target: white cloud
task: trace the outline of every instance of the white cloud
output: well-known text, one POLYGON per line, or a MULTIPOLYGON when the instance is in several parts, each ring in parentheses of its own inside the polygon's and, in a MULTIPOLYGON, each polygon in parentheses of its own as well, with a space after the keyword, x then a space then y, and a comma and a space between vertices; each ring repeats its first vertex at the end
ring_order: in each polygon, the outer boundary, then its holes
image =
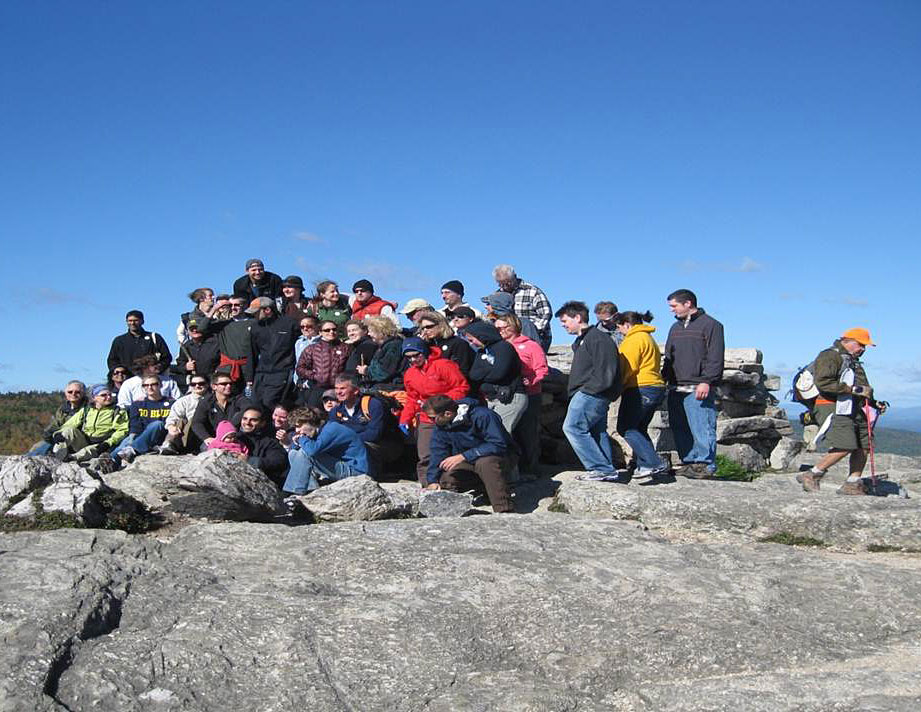
POLYGON ((687 259, 677 264, 679 271, 687 273, 702 272, 724 272, 747 273, 760 272, 766 269, 764 263, 759 262, 748 256, 743 256, 738 262, 722 261, 699 261, 687 259))
POLYGON ((758 272, 764 270, 764 265, 745 255, 742 259, 741 263, 737 269, 737 271, 745 273, 746 272, 758 272))
POLYGON ((299 241, 321 244, 325 242, 324 239, 314 233, 307 231, 299 231, 294 233, 293 238, 299 241))

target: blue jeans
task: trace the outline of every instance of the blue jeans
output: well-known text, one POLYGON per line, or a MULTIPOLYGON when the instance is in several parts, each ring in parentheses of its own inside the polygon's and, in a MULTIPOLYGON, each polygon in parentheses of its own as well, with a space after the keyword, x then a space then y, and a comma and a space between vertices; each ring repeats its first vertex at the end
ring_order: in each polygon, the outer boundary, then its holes
POLYGON ((148 453, 154 447, 162 443, 167 433, 164 421, 157 420, 148 424, 142 432, 137 434, 130 434, 123 439, 111 452, 113 459, 120 462, 119 453, 130 445, 136 452, 139 455, 148 453))
POLYGON ((608 409, 610 405, 609 399, 581 392, 575 394, 570 401, 562 429, 566 437, 586 471, 595 471, 610 474, 615 473, 611 442, 606 430, 608 409))
POLYGON ((670 424, 679 457, 684 463, 706 463, 711 472, 715 471, 716 441, 716 424, 717 416, 712 388, 706 400, 697 400, 694 392, 686 393, 671 390, 668 395, 668 408, 670 424))
POLYGON ((34 446, 26 455, 29 456, 35 456, 50 455, 53 447, 53 443, 42 441, 34 446))
POLYGON ((303 494, 311 492, 319 487, 318 477, 322 476, 334 480, 338 480, 353 476, 359 476, 365 474, 352 469, 349 464, 339 460, 332 456, 322 453, 311 456, 299 449, 292 448, 288 454, 290 468, 282 489, 286 492, 297 494, 303 494))
POLYGON ((665 464, 656 452, 648 435, 647 429, 655 411, 665 398, 665 386, 642 386, 624 390, 619 407, 617 429, 633 450, 637 467, 657 469, 665 464))

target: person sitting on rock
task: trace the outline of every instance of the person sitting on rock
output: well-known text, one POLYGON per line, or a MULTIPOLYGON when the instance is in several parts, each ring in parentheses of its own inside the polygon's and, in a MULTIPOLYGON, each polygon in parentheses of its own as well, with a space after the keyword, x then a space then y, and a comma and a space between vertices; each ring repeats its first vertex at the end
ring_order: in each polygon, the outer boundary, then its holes
POLYGON ((86 462, 117 445, 128 434, 129 426, 128 414, 113 403, 111 392, 106 384, 98 384, 91 389, 92 403, 84 406, 74 413, 53 436, 54 445, 52 453, 59 460, 71 459, 76 462, 86 462))
POLYGON ((251 405, 251 401, 243 395, 236 396, 232 394, 233 382, 227 372, 220 369, 214 375, 211 384, 211 392, 203 396, 199 401, 192 417, 191 431, 198 440, 206 447, 215 436, 217 424, 225 419, 234 423, 238 423, 243 410, 251 405))
POLYGON ((511 462, 508 456, 513 447, 510 437, 496 414, 470 398, 457 402, 446 396, 440 395, 426 399, 423 410, 436 426, 431 439, 431 457, 426 477, 428 490, 444 489, 458 491, 484 487, 494 512, 515 512, 506 478, 511 462))
POLYGON ((326 421, 316 409, 305 408, 294 411, 291 416, 296 428, 295 442, 288 454, 289 471, 282 488, 284 492, 298 495, 309 493, 319 487, 319 479, 337 480, 367 474, 370 468, 365 446, 356 432, 336 421, 326 421))
POLYGON ((338 400, 335 389, 331 388, 323 392, 321 400, 322 411, 328 415, 338 404, 338 400))
POLYGON ((368 279, 360 279, 353 284, 352 290, 354 295, 351 302, 352 319, 361 320, 371 316, 382 316, 390 319, 399 327, 399 318, 395 311, 398 304, 383 299, 375 294, 373 285, 368 279))
POLYGON ((370 363, 364 366, 357 366, 356 370, 362 378, 363 385, 367 387, 379 386, 383 384, 390 386, 402 387, 402 357, 401 350, 402 340, 397 327, 388 317, 377 317, 368 317, 365 321, 368 327, 369 336, 379 346, 370 363))
POLYGON ((33 456, 47 455, 51 453, 53 446, 53 435, 63 427, 65 422, 73 416, 76 412, 87 404, 86 387, 84 383, 78 380, 74 380, 67 383, 64 390, 64 402, 54 413, 50 421, 43 431, 42 440, 34 445, 26 455, 33 456))
POLYGON ((887 403, 874 400, 874 393, 860 359, 868 346, 875 346, 867 329, 858 327, 847 330, 828 348, 818 354, 813 367, 814 384, 818 391, 814 408, 815 419, 821 427, 815 442, 825 440, 830 451, 809 471, 802 475, 803 491, 814 492, 819 490, 821 480, 829 468, 849 456, 849 476, 837 493, 847 495, 867 495, 868 491, 862 477, 871 441, 871 430, 878 414, 886 411, 887 403))
POLYGON ((157 376, 161 383, 161 393, 175 401, 181 397, 182 393, 177 382, 167 375, 161 375, 160 369, 161 365, 156 356, 152 354, 140 357, 132 364, 136 375, 124 381, 118 392, 117 406, 127 411, 132 402, 146 398, 146 392, 143 386, 143 379, 148 376, 157 376))
POLYGON ((402 348, 405 360, 410 364, 404 374, 404 383, 406 391, 406 402, 400 413, 400 427, 408 435, 412 429, 415 433, 417 453, 417 476, 421 484, 425 484, 430 461, 430 444, 435 425, 423 409, 424 402, 432 396, 443 395, 453 400, 465 397, 469 391, 469 384, 457 364, 443 357, 440 349, 430 349, 419 337, 410 337, 404 340, 402 348))
POLYGON ((217 425, 215 438, 209 444, 208 449, 219 449, 229 453, 245 461, 249 454, 249 449, 245 444, 241 442, 239 433, 233 424, 229 421, 222 421, 217 425))
POLYGON ((328 419, 348 427, 357 433, 367 449, 370 469, 368 474, 376 478, 383 474, 387 465, 398 460, 403 453, 404 441, 403 434, 398 430, 395 416, 389 412, 382 399, 374 395, 361 393, 357 374, 346 372, 336 376, 334 388, 338 404, 329 412, 328 419))
POLYGON ((146 397, 131 403, 128 410, 129 420, 129 434, 112 450, 111 455, 117 466, 132 462, 136 456, 148 453, 163 442, 167 432, 165 422, 175 401, 161 393, 161 382, 158 374, 144 376, 142 383, 146 397))
POLYGON ((199 402, 206 393, 209 385, 209 380, 203 376, 192 376, 189 382, 189 392, 174 403, 165 422, 167 434, 165 439, 159 450, 160 455, 176 455, 184 453, 199 453, 202 443, 192 431, 192 420, 199 402))
POLYGON ((262 297, 268 297, 274 301, 282 297, 282 279, 276 274, 265 270, 262 260, 257 258, 253 258, 246 261, 245 266, 245 274, 236 280, 233 285, 233 292, 235 297, 242 298, 244 304, 249 304, 255 299, 262 297))
POLYGON ((475 318, 481 318, 482 314, 464 301, 464 285, 458 280, 451 280, 442 285, 441 290, 441 296, 445 306, 437 310, 450 323, 457 309, 463 307, 473 311, 475 318))
POLYGON ((248 448, 249 452, 247 462, 264 473, 273 483, 280 487, 284 483, 288 465, 288 458, 286 450, 277 440, 274 428, 265 416, 261 408, 250 406, 244 409, 241 415, 239 431, 240 435, 240 442, 248 448))

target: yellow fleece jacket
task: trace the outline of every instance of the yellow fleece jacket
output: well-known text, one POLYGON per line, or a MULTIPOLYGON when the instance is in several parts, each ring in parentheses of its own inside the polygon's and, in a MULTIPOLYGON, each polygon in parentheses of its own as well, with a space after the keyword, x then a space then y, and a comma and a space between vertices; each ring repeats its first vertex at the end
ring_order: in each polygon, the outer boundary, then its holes
POLYGON ((665 383, 661 375, 661 351, 651 335, 656 329, 652 326, 645 324, 633 325, 625 336, 619 348, 623 388, 634 388, 642 386, 664 386, 665 383))

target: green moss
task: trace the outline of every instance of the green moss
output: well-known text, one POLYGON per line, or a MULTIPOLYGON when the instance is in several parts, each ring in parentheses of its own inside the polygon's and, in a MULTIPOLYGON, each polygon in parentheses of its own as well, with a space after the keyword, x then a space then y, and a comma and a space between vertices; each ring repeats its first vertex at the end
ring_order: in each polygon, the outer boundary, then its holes
POLYGON ((550 512, 568 514, 568 509, 556 498, 555 498, 548 507, 548 511, 550 512))
POLYGON ((908 548, 890 545, 878 544, 869 544, 867 547, 867 551, 873 553, 902 552, 900 553, 921 553, 921 550, 913 548, 908 548))
POLYGON ((716 455, 716 471, 714 477, 718 479, 749 482, 758 477, 758 473, 746 469, 745 467, 723 455, 716 455))
POLYGON ((767 537, 758 540, 763 543, 774 543, 792 546, 799 546, 818 547, 823 548, 829 546, 821 540, 809 537, 800 536, 787 532, 778 532, 767 537))

